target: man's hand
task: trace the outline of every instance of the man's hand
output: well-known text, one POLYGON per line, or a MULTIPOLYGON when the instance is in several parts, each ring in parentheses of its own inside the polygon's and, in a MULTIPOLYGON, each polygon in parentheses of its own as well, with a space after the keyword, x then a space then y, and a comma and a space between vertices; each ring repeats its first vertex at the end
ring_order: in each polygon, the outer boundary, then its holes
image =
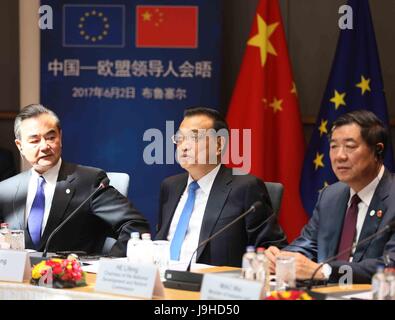
MULTIPOLYGON (((295 257, 296 278, 301 280, 310 279, 314 271, 318 268, 320 264, 314 262, 303 255, 299 253, 290 252, 286 251, 282 251, 277 255, 280 256, 291 256, 295 257)), ((320 269, 316 274, 314 278, 314 279, 323 280, 326 279, 320 269)))
POLYGON ((281 252, 278 248, 274 246, 270 246, 269 248, 265 250, 265 254, 269 261, 269 267, 270 273, 274 274, 275 272, 275 268, 276 258, 281 252))

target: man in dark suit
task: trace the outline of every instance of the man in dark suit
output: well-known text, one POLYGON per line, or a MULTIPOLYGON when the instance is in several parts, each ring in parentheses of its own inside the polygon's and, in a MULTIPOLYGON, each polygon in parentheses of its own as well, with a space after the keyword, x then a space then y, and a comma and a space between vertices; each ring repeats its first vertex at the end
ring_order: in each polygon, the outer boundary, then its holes
POLYGON ((15 167, 13 155, 11 151, 1 148, 0 149, 0 181, 4 180, 16 174, 16 169, 15 167))
MULTIPOLYGON (((21 154, 31 165, 32 169, 4 181, 0 183, 0 221, 8 222, 11 229, 25 229, 25 247, 42 251, 51 232, 75 210, 84 200, 90 196, 106 177, 105 172, 99 169, 72 164, 62 161, 61 156, 61 147, 62 134, 59 120, 55 113, 41 105, 30 105, 23 109, 15 119, 15 142, 21 154)), ((84 251, 89 254, 100 253, 107 236, 116 237, 117 241, 111 249, 110 254, 116 256, 125 256, 127 243, 131 231, 149 232, 149 226, 146 220, 118 191, 111 187, 106 186, 89 201, 80 210, 54 237, 49 247, 49 251, 84 251)))
POLYGON ((221 131, 228 134, 228 128, 224 119, 216 110, 198 107, 186 110, 183 120, 178 131, 173 140, 177 147, 177 157, 180 165, 188 172, 165 179, 161 185, 160 200, 160 209, 157 238, 169 240, 171 260, 188 263, 192 257, 196 262, 214 265, 241 266, 241 260, 247 245, 259 246, 280 245, 286 244, 285 236, 277 222, 276 217, 267 220, 272 214, 271 202, 264 184, 261 180, 250 175, 233 175, 232 170, 221 165, 221 153, 225 147, 226 139, 217 133, 221 131), (262 206, 255 211, 239 221, 229 229, 199 249, 196 256, 191 256, 200 243, 237 218, 256 201, 262 202, 262 206))
POLYGON ((275 266, 276 257, 280 255, 295 256, 297 279, 309 279, 322 261, 339 253, 336 260, 323 265, 314 278, 335 282, 345 275, 345 271, 351 270, 353 283, 370 283, 372 275, 375 273, 377 265, 395 259, 395 234, 393 230, 382 234, 367 242, 358 244, 363 240, 380 230, 395 219, 395 183, 394 176, 383 166, 383 159, 388 139, 388 133, 380 120, 371 112, 364 110, 359 110, 340 116, 333 124, 330 134, 330 156, 332 169, 340 181, 327 187, 321 191, 312 217, 303 230, 301 236, 294 241, 282 251, 272 247, 267 250, 266 254, 271 261, 272 272, 275 266), (348 249, 354 245, 355 249, 348 249))

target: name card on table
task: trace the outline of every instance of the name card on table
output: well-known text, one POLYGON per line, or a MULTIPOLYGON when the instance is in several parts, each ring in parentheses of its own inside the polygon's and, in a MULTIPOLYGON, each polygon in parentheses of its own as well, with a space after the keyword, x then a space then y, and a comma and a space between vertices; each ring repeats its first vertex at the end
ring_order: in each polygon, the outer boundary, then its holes
POLYGON ((236 278, 234 278, 212 274, 204 274, 203 280, 201 288, 201 300, 258 300, 263 299, 264 295, 264 290, 263 283, 247 280, 236 278))
POLYGON ((29 280, 31 271, 30 260, 27 252, 23 251, 7 250, 0 250, 0 281, 21 282, 25 280, 29 280))
POLYGON ((104 259, 100 261, 96 281, 95 291, 113 294, 118 294, 151 299, 154 296, 164 297, 164 288, 160 278, 158 270, 155 265, 141 265, 131 264, 127 262, 117 261, 104 259))

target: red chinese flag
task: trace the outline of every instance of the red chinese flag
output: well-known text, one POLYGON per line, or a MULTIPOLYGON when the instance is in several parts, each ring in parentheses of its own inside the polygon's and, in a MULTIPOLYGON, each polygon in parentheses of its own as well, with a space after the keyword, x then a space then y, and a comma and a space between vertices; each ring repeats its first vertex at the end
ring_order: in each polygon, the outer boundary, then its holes
POLYGON ((302 206, 299 190, 299 183, 305 147, 296 90, 291 69, 279 6, 277 0, 260 0, 247 44, 245 53, 241 68, 228 111, 227 118, 230 128, 245 129, 251 129, 251 173, 265 181, 272 182, 281 182, 284 186, 284 193, 279 218, 281 224, 290 242, 299 235, 302 228, 307 221, 307 216, 302 206))
POLYGON ((198 44, 198 6, 154 6, 138 5, 136 8, 136 47, 176 48, 197 48, 198 44))

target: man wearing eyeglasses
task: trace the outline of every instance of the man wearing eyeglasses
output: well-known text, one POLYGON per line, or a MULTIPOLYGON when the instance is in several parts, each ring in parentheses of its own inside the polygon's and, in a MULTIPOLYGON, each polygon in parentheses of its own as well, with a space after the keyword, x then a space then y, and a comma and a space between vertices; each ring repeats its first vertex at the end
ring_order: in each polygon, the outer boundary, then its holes
POLYGON ((226 136, 228 132, 228 127, 225 121, 218 111, 209 108, 198 107, 185 110, 183 120, 177 133, 172 139, 177 148, 177 160, 186 173, 170 177, 164 180, 161 186, 158 231, 156 239, 170 240, 170 260, 188 263, 193 257, 193 262, 215 265, 232 266, 241 266, 241 260, 247 245, 268 247, 270 245, 284 246, 286 242, 284 234, 275 217, 266 220, 273 213, 268 193, 263 182, 257 178, 250 175, 233 175, 232 170, 221 164, 221 156, 226 145, 226 136), (256 201, 261 201, 263 205, 254 212, 246 216, 220 235, 204 245, 193 255, 198 245, 222 228, 237 218, 256 201), (219 136, 218 132, 227 133, 219 136))

